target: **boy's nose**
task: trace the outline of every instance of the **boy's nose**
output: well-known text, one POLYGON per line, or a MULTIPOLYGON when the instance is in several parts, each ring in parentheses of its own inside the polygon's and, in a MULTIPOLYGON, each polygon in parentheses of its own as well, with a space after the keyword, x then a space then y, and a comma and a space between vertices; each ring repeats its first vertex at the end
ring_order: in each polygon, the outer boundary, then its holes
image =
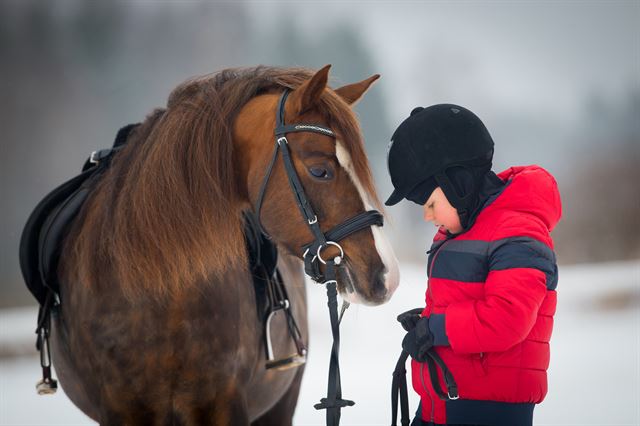
POLYGON ((428 221, 432 220, 430 212, 430 209, 428 209, 426 203, 423 206, 423 216, 424 220, 428 222, 428 221))

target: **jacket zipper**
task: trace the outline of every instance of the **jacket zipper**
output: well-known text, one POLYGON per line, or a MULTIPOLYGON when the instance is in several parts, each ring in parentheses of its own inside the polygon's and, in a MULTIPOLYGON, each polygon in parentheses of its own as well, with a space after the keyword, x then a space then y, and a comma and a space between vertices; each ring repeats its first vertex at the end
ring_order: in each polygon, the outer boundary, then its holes
MULTIPOLYGON (((431 404, 431 417, 430 421, 434 424, 434 414, 435 406, 433 398, 431 394, 426 386, 424 379, 424 375, 423 371, 424 367, 424 363, 420 363, 420 374, 422 385, 426 393, 430 400, 431 404)), ((428 270, 428 279, 430 279, 433 268, 438 255, 442 248, 453 238, 449 238, 443 242, 437 247, 428 270)), ((428 290, 430 297, 433 303, 433 297, 431 287, 432 286, 428 285, 428 290)))
POLYGON ((423 371, 424 367, 424 363, 420 363, 420 374, 421 382, 426 394, 429 398, 431 403, 431 417, 430 419, 431 423, 434 423, 434 414, 435 406, 434 401, 425 383, 424 379, 424 375, 423 371))
MULTIPOLYGON (((448 239, 447 239, 441 244, 437 247, 432 259, 431 263, 429 266, 428 275, 428 279, 430 280, 432 273, 433 268, 438 255, 443 247, 451 240, 454 238, 450 238, 448 239)), ((433 297, 431 287, 432 286, 428 285, 428 291, 432 301, 433 301, 433 297)))

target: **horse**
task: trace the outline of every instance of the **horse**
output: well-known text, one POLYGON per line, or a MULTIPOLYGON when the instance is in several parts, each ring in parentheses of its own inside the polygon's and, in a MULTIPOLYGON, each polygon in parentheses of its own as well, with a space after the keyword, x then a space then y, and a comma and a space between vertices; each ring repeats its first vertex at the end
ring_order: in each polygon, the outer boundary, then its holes
MULTIPOLYGON (((264 325, 256 313, 257 300, 250 271, 243 224, 247 212, 255 214, 265 234, 277 248, 277 272, 281 276, 302 341, 308 346, 307 306, 301 248, 314 239, 307 222, 296 211, 295 195, 289 188, 284 163, 271 163, 270 176, 262 186, 273 150, 276 111, 282 92, 289 91, 282 115, 287 122, 304 122, 331 129, 333 136, 319 132, 298 132, 287 135, 292 164, 317 215, 317 223, 323 232, 357 214, 380 206, 365 153, 360 128, 352 108, 379 75, 332 90, 327 84, 330 64, 316 72, 302 68, 253 67, 228 69, 188 80, 172 90, 165 108, 156 109, 128 134, 125 146, 117 152, 83 204, 62 245, 58 270, 60 302, 51 319, 51 356, 60 384, 72 402, 89 417, 105 425, 173 424, 196 425, 291 425, 305 364, 282 370, 265 368, 264 325), (262 206, 254 211, 259 196, 262 206)), ((397 259, 379 226, 366 226, 337 244, 318 247, 317 256, 326 259, 343 252, 343 266, 338 273, 338 292, 347 302, 378 305, 388 301, 399 283, 397 259)), ((297 352, 282 316, 271 324, 270 340, 281 354, 297 352)))

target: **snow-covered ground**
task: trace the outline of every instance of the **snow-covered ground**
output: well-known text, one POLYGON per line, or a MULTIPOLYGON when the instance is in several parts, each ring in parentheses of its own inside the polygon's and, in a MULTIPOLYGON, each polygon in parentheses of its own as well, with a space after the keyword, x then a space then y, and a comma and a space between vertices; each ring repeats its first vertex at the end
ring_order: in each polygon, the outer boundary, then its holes
MULTIPOLYGON (((561 267, 558 291, 558 308, 553 336, 548 397, 535 411, 535 425, 640 425, 640 261, 561 267)), ((344 397, 355 400, 357 405, 343 410, 342 425, 390 425, 390 393, 391 373, 398 355, 403 332, 394 319, 399 312, 422 305, 425 285, 425 271, 423 266, 406 264, 401 266, 401 285, 391 302, 377 308, 353 306, 347 311, 342 325, 341 364, 344 397)), ((90 425, 94 423, 73 406, 62 391, 53 396, 37 396, 33 387, 41 372, 36 357, 0 359, 0 425, 90 425)), ((294 423, 299 426, 324 424, 324 411, 318 412, 312 406, 326 393, 326 379, 331 341, 325 292, 320 286, 309 283, 311 350, 294 423)), ((0 341, 4 353, 9 346, 19 344, 33 345, 34 310, 12 310, 0 313, 0 341)), ((417 404, 417 397, 410 393, 410 407, 413 413, 417 404)))

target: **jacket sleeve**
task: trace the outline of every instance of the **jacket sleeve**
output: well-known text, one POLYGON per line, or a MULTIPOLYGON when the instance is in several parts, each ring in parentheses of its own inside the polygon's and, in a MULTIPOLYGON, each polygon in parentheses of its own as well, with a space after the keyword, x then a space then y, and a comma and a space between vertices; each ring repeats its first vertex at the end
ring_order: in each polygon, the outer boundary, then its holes
POLYGON ((554 253, 547 245, 529 236, 504 238, 493 242, 489 246, 488 267, 489 271, 485 283, 485 297, 480 300, 471 300, 452 304, 447 307, 444 320, 444 327, 449 344, 455 353, 471 353, 504 351, 523 341, 532 329, 536 321, 538 311, 546 295, 547 290, 554 290, 557 282, 557 270, 554 253))

